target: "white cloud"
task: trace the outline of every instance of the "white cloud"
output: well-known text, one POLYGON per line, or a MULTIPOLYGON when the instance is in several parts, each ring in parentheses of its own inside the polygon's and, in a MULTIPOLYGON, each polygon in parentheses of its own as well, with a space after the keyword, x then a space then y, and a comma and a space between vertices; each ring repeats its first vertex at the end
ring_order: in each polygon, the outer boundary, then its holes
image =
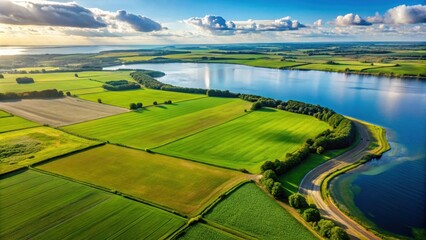
POLYGON ((368 26, 372 24, 364 19, 362 18, 357 14, 349 13, 343 16, 337 16, 336 19, 331 23, 337 26, 349 26, 353 25, 358 26, 368 26))
POLYGON ((422 5, 418 4, 420 5, 415 5, 411 6, 401 5, 388 10, 386 14, 385 13, 384 21, 385 23, 398 24, 407 24, 426 23, 426 5, 422 5))
POLYGON ((323 23, 322 24, 322 19, 319 19, 313 23, 313 26, 316 27, 321 27, 323 23))

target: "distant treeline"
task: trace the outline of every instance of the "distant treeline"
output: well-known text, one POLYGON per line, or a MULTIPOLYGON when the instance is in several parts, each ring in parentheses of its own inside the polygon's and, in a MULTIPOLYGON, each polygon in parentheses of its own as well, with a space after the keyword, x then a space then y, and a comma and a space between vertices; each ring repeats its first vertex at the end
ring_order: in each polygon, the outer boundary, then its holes
POLYGON ((36 91, 22 92, 18 93, 12 92, 0 93, 0 100, 6 100, 23 99, 27 99, 48 98, 57 98, 64 97, 64 93, 61 91, 56 90, 58 89, 46 89, 48 90, 36 91))
POLYGON ((102 87, 107 90, 114 91, 129 90, 136 89, 140 89, 141 87, 140 85, 134 82, 130 82, 126 80, 117 80, 113 81, 108 81, 103 84, 102 87))

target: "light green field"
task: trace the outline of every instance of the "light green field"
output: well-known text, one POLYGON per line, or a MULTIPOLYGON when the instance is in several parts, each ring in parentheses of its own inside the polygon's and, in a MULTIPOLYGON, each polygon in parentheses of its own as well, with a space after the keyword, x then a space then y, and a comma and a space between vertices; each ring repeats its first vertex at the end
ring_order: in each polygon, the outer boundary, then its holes
POLYGON ((44 70, 47 71, 52 71, 60 69, 57 67, 30 67, 26 68, 20 68, 16 70, 23 71, 40 71, 44 70))
POLYGON ((112 145, 107 145, 82 152, 39 166, 38 168, 93 184, 122 192, 126 194, 158 204, 185 214, 192 215, 202 210, 205 205, 213 201, 231 187, 245 179, 245 174, 213 167, 193 162, 145 152, 112 145))
MULTIPOLYGON (((8 113, 0 110, 0 118, 6 117, 10 117, 12 115, 8 113)), ((1 127, 3 124, 0 124, 1 127)))
POLYGON ((309 138, 313 138, 321 132, 329 128, 327 124, 313 117, 304 115, 271 109, 268 108, 250 113, 245 116, 183 139, 155 149, 156 152, 190 159, 215 165, 238 169, 243 168, 251 172, 256 173, 260 171, 260 165, 267 160, 283 159, 286 153, 290 153, 296 150, 309 138))
POLYGON ((98 142, 83 139, 51 128, 43 127, 38 127, 3 133, 0 136, 0 173, 4 173, 18 168, 50 158, 98 144, 98 142))
POLYGON ((22 118, 15 116, 4 116, 3 114, 3 117, 0 117, 0 133, 9 131, 16 130, 33 127, 38 126, 38 124, 22 118))
POLYGON ((0 239, 119 239, 158 239, 166 237, 184 224, 184 219, 174 215, 144 204, 136 202, 86 186, 48 175, 33 171, 26 172, 7 177, 3 177, 0 182, 0 239))
POLYGON ((138 90, 116 91, 109 91, 101 92, 90 94, 79 95, 80 98, 87 100, 97 102, 100 98, 104 104, 108 104, 126 108, 129 108, 130 103, 136 103, 140 102, 147 106, 153 105, 153 102, 156 101, 160 104, 168 100, 175 102, 206 97, 206 95, 197 94, 193 94, 174 92, 157 90, 147 89, 140 89, 138 90))
POLYGON ((420 63, 417 61, 398 61, 399 66, 390 67, 382 68, 375 68, 366 70, 365 72, 379 73, 383 73, 390 74, 392 73, 396 75, 405 74, 411 74, 415 75, 420 74, 426 75, 426 64, 424 63, 420 63))
POLYGON ((129 71, 96 71, 94 72, 78 72, 78 77, 74 77, 75 72, 46 73, 32 74, 4 74, 5 78, 0 81, 0 92, 18 92, 42 90, 55 88, 64 91, 71 91, 81 89, 93 88, 102 86, 103 82, 111 80, 128 80, 133 81, 129 74, 129 71), (35 83, 29 84, 16 84, 16 77, 33 77, 35 83))
POLYGON ((229 240, 240 239, 240 238, 210 226, 205 224, 201 224, 199 223, 195 225, 190 227, 184 234, 179 236, 178 239, 195 240, 200 239, 219 240, 229 240))
POLYGON ((244 185, 238 189, 216 205, 205 217, 207 219, 236 230, 260 239, 315 239, 315 237, 301 224, 280 206, 276 202, 276 201, 268 196, 252 182, 244 185))
POLYGON ((147 108, 140 112, 132 112, 64 127, 65 130, 85 136, 115 143, 118 143, 141 149, 155 147, 195 133, 202 130, 225 122, 245 114, 244 109, 249 108, 251 103, 237 99, 217 98, 202 98, 195 100, 187 101, 169 105, 165 105, 147 108))

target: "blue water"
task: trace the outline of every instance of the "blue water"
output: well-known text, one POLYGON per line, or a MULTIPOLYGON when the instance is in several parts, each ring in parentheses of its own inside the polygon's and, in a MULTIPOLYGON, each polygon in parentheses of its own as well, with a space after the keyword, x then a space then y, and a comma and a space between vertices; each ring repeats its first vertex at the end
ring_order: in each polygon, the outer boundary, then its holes
MULTIPOLYGON (((411 227, 426 228, 426 195, 426 170, 426 81, 355 75, 315 71, 296 71, 259 68, 229 64, 166 63, 164 64, 139 64, 111 67, 105 69, 132 68, 137 68, 163 71, 167 74, 159 81, 179 86, 229 90, 235 92, 256 94, 277 99, 287 100, 292 99, 325 106, 343 114, 383 126, 387 129, 392 149, 379 160, 370 162, 358 170, 342 176, 342 178, 355 175, 353 183, 361 188, 361 192, 355 192, 355 204, 365 215, 379 226, 387 231, 411 237, 411 227)), ((348 186, 347 191, 353 190, 348 186)))

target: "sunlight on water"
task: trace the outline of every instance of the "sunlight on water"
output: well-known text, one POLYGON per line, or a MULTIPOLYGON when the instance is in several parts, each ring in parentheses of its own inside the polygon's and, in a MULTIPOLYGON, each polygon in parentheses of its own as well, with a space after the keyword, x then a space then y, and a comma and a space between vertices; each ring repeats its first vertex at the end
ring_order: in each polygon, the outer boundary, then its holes
POLYGON ((10 47, 0 47, 0 56, 5 56, 20 55, 25 53, 25 49, 24 48, 10 47))

